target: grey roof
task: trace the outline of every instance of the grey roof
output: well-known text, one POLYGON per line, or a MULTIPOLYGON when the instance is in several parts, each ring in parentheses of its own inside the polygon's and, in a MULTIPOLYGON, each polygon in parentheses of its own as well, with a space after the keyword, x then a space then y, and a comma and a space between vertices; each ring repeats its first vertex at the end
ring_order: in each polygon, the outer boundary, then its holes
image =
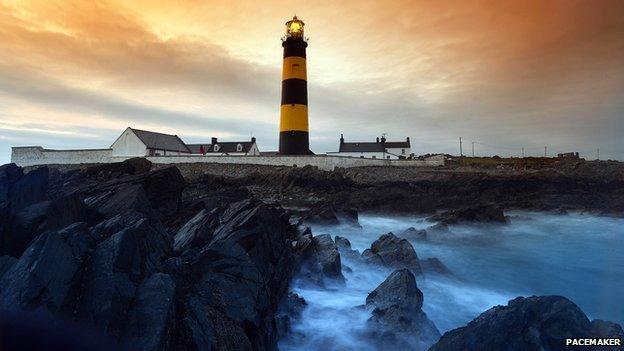
POLYGON ((408 137, 405 141, 394 141, 392 142, 386 141, 383 137, 380 141, 379 137, 376 142, 345 142, 341 135, 341 141, 339 149, 339 152, 385 152, 389 148, 410 148, 410 142, 408 137))
POLYGON ((382 143, 372 142, 346 142, 340 144, 339 152, 384 152, 385 149, 382 143))
POLYGON ((410 143, 406 141, 394 142, 390 142, 386 141, 385 143, 385 147, 388 148, 410 148, 410 143))
POLYGON ((235 142, 218 142, 213 145, 211 143, 201 144, 187 144, 188 148, 190 149, 192 154, 200 154, 200 146, 203 145, 206 153, 248 153, 253 145, 254 143, 250 141, 242 141, 238 142, 234 141, 235 142), (242 150, 238 150, 238 145, 241 145, 242 150), (219 147, 215 151, 215 145, 219 147))
POLYGON ((173 135, 130 128, 139 139, 145 144, 148 149, 152 149, 190 153, 189 149, 186 145, 177 135, 173 135))

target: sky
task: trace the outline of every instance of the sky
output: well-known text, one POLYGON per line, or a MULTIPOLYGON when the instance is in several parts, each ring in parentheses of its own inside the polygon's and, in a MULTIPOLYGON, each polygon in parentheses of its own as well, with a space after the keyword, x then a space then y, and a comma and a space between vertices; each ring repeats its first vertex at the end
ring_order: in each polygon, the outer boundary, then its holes
POLYGON ((9 162, 11 146, 40 145, 47 148, 107 148, 127 126, 179 135, 186 142, 206 142, 213 136, 225 140, 245 140, 255 135, 262 151, 277 150, 280 97, 282 49, 280 39, 285 33, 284 23, 295 14, 306 23, 309 107, 311 148, 318 153, 337 150, 341 132, 347 141, 371 141, 384 132, 389 140, 411 139, 413 153, 459 153, 458 138, 462 136, 464 153, 480 155, 519 156, 523 147, 526 155, 543 155, 545 145, 550 156, 558 152, 579 151, 583 157, 594 159, 599 148, 601 157, 624 160, 624 0, 414 1, 208 1, 192 0, 126 1, 0 0, 0 164, 9 162))

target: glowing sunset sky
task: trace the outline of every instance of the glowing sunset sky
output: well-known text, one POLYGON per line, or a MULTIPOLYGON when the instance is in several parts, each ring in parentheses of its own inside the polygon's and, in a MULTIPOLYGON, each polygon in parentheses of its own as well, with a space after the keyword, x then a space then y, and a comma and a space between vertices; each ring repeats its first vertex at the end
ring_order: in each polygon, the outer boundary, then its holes
POLYGON ((247 139, 253 133, 264 151, 277 149, 281 72, 283 24, 295 13, 306 22, 306 36, 310 37, 308 52, 308 83, 312 150, 318 152, 335 151, 341 131, 348 140, 370 140, 384 132, 393 140, 410 136, 415 154, 434 152, 458 153, 457 139, 461 135, 466 142, 464 150, 470 152, 470 141, 477 141, 476 154, 519 155, 522 146, 528 154, 541 154, 546 144, 551 152, 576 151, 593 160, 596 148, 601 148, 601 158, 624 158, 624 17, 624 1, 332 1, 54 1, 0 0, 0 163, 8 162, 12 145, 40 145, 50 148, 108 147, 126 126, 178 134, 187 142, 209 141, 212 136, 230 140, 247 139))

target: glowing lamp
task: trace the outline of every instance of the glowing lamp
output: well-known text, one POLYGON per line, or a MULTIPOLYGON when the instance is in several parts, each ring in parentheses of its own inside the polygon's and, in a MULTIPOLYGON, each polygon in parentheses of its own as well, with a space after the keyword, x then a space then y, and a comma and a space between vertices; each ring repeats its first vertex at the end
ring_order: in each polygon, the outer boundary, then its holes
POLYGON ((304 26, 304 22, 300 20, 299 20, 295 15, 292 20, 286 22, 286 36, 289 37, 303 37, 304 26))

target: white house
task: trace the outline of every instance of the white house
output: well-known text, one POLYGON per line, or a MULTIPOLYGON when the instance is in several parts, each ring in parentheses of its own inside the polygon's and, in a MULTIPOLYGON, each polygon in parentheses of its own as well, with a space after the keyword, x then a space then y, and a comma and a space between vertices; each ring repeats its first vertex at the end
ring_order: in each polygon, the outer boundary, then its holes
POLYGON ((111 146, 113 157, 124 156, 134 156, 138 157, 151 156, 165 156, 190 154, 191 152, 187 146, 177 135, 173 135, 141 130, 128 127, 115 141, 111 146))
POLYGON ((192 154, 202 154, 208 156, 259 156, 260 152, 256 142, 256 138, 252 136, 250 141, 236 141, 222 142, 213 136, 210 143, 198 144, 186 144, 192 154))
POLYGON ((405 141, 397 141, 391 142, 386 140, 385 137, 377 137, 375 142, 345 142, 343 135, 341 133, 339 148, 339 152, 328 152, 329 155, 378 159, 401 159, 413 156, 411 152, 410 138, 408 136, 405 141))

